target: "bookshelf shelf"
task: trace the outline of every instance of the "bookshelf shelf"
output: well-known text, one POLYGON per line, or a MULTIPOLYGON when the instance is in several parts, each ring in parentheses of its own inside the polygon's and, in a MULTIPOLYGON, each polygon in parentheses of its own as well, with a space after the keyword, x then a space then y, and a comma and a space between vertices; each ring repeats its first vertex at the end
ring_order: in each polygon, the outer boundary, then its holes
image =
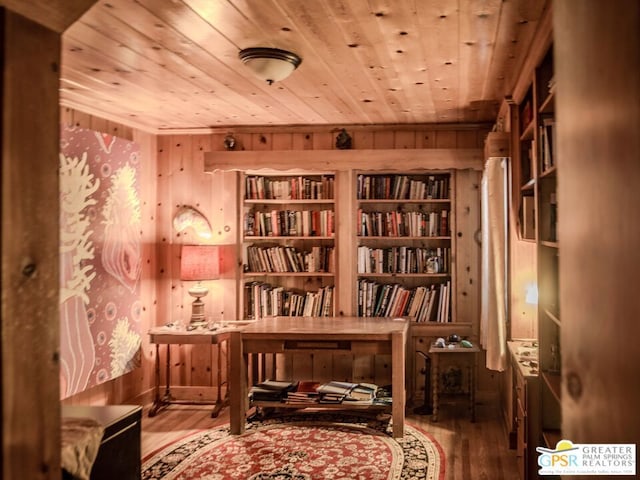
POLYGON ((450 241, 452 237, 448 236, 358 236, 359 241, 366 241, 370 240, 374 241, 378 240, 383 241, 401 241, 399 242, 408 241, 420 241, 445 240, 450 241))
POLYGON ((542 372, 542 377, 547 387, 548 387, 556 401, 559 402, 561 401, 561 379, 560 374, 551 373, 547 372, 542 372))
POLYGON ((338 263, 335 258, 336 230, 335 174, 328 172, 299 172, 293 175, 280 172, 244 173, 240 195, 240 225, 244 226, 241 240, 241 258, 242 268, 239 307, 243 319, 255 319, 271 316, 333 316, 335 312, 335 288, 338 263))
POLYGON ((446 273, 358 273, 358 277, 368 277, 391 278, 448 278, 450 275, 446 273))
POLYGON ((389 204, 395 205, 398 204, 416 204, 420 205, 429 204, 447 204, 451 202, 450 199, 405 199, 401 200, 395 199, 361 199, 357 201, 362 205, 371 204, 382 204, 380 205, 389 204))
POLYGON ((329 272, 244 272, 243 276, 247 278, 260 277, 333 277, 335 273, 329 272))
POLYGON ((561 326, 560 318, 557 314, 553 313, 549 309, 545 308, 546 309, 543 309, 544 314, 550 319, 559 327, 561 326))
POLYGON ((245 199, 245 204, 250 205, 302 205, 325 204, 330 205, 336 202, 332 199, 245 199))
POLYGON ((356 240, 357 244, 356 273, 359 316, 405 316, 414 321, 449 323, 455 322, 455 284, 453 274, 451 254, 455 246, 455 240, 451 234, 455 229, 455 174, 451 171, 413 171, 392 173, 360 172, 356 175, 356 240))
POLYGON ((546 447, 554 450, 558 442, 562 440, 562 435, 560 430, 554 430, 551 429, 542 431, 542 436, 546 447))
POLYGON ((538 110, 541 114, 549 113, 553 113, 555 109, 555 96, 554 92, 550 92, 547 97, 543 100, 538 110))
POLYGON ((297 236, 293 235, 273 236, 255 236, 247 235, 243 238, 245 242, 261 241, 288 240, 315 240, 313 241, 322 240, 333 240, 335 236, 297 236))
POLYGON ((535 124, 533 120, 531 120, 523 131, 520 136, 520 141, 525 141, 533 139, 535 127, 535 124))
POLYGON ((521 186, 521 190, 525 195, 529 192, 533 192, 534 189, 536 184, 536 179, 531 179, 521 186))
POLYGON ((555 176, 557 171, 557 166, 553 165, 542 171, 539 178, 543 179, 547 177, 555 176))

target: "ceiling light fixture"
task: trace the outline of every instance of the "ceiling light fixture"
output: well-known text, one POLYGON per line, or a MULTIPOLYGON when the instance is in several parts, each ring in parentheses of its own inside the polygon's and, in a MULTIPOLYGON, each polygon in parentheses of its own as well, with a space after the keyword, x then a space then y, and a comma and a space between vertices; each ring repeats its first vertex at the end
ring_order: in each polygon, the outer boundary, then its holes
POLYGON ((301 64, 302 58, 296 54, 291 52, 275 48, 261 47, 242 49, 239 53, 239 57, 252 71, 256 77, 266 82, 270 85, 286 78, 301 64))

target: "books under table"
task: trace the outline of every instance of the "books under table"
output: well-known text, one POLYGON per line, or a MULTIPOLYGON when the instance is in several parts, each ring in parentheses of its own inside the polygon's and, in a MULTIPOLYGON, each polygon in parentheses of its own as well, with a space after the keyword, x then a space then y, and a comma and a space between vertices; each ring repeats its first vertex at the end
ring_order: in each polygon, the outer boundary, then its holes
POLYGON ((249 394, 251 399, 254 401, 282 401, 287 397, 288 392, 297 390, 298 382, 281 381, 273 380, 266 380, 251 387, 249 394))
MULTIPOLYGON (((377 385, 369 383, 359 383, 339 381, 331 381, 323 383, 312 381, 301 381, 296 383, 296 388, 288 389, 283 399, 284 402, 291 405, 300 405, 317 404, 321 405, 334 404, 349 405, 353 406, 358 405, 391 405, 391 395, 388 389, 382 388, 377 385)), ((278 401, 274 395, 271 401, 278 401)), ((254 400, 257 400, 254 395, 254 400)))

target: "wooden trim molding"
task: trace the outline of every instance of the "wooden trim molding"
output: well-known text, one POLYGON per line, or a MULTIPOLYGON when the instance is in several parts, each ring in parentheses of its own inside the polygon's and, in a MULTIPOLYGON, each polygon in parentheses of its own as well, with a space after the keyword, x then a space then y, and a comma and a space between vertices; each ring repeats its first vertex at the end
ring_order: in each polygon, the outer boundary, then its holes
POLYGON ((327 171, 359 169, 374 170, 430 170, 463 169, 483 170, 483 150, 479 148, 441 149, 383 149, 337 150, 235 151, 205 152, 204 167, 205 172, 241 170, 276 170, 291 171, 292 165, 299 165, 306 170, 314 170, 327 171))

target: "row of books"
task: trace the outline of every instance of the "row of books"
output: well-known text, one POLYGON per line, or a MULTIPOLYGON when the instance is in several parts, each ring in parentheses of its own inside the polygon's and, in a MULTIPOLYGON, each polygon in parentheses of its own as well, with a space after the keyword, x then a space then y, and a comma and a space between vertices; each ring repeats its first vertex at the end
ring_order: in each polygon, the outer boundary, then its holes
POLYGON ((358 208, 357 217, 357 234, 364 237, 369 236, 400 237, 408 236, 417 237, 426 237, 449 236, 449 211, 445 210, 428 212, 402 212, 398 211, 384 212, 366 212, 358 208))
POLYGON ((284 179, 277 179, 261 176, 247 176, 245 179, 246 199, 254 200, 259 199, 288 200, 301 200, 334 199, 334 176, 323 176, 319 179, 298 176, 284 179))
POLYGON ((299 316, 310 317, 331 316, 333 312, 333 286, 320 287, 317 291, 297 292, 263 282, 249 282, 244 285, 244 313, 246 319, 255 319, 273 316, 299 316))
POLYGON ((333 210, 274 210, 266 212, 262 212, 250 211, 244 214, 244 234, 246 237, 257 236, 323 236, 328 237, 334 235, 335 215, 333 210))
POLYGON ((450 247, 427 248, 402 246, 383 248, 373 248, 366 246, 359 246, 357 251, 358 259, 358 274, 379 273, 418 274, 429 274, 448 273, 450 269, 450 247))
POLYGON ((252 401, 283 402, 289 404, 307 404, 311 403, 328 404, 340 404, 344 403, 357 404, 372 404, 376 403, 391 404, 391 399, 390 393, 377 385, 369 383, 356 383, 344 381, 331 381, 323 383, 312 381, 303 381, 295 382, 271 380, 267 380, 251 387, 249 394, 252 401))
POLYGON ((438 285, 420 286, 411 289, 398 284, 382 284, 369 280, 363 279, 358 282, 358 315, 365 317, 410 317, 417 322, 450 322, 450 299, 451 295, 450 280, 438 285))
POLYGON ((555 165, 555 122, 553 118, 548 118, 544 117, 541 124, 538 128, 539 152, 540 164, 542 167, 542 173, 555 165))
POLYGON ((280 273, 291 272, 295 273, 302 272, 335 272, 335 251, 333 247, 317 246, 312 246, 310 251, 301 251, 292 246, 279 246, 261 247, 254 245, 247 247, 247 256, 248 268, 250 272, 275 272, 280 273))
POLYGON ((357 180, 357 198, 362 199, 399 200, 408 199, 412 200, 445 199, 449 199, 449 175, 439 175, 417 176, 410 177, 406 175, 358 175, 357 180))

